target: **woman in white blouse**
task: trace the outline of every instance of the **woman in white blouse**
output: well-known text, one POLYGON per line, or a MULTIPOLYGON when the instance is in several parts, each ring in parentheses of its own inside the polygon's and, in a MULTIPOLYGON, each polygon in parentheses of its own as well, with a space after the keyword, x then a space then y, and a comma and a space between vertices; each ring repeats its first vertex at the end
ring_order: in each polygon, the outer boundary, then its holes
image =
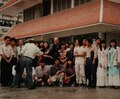
POLYGON ((108 58, 108 48, 107 50, 105 41, 101 41, 100 47, 98 51, 98 61, 99 65, 98 63, 97 74, 97 86, 100 87, 105 87, 107 84, 107 68, 108 60, 107 62, 108 58))

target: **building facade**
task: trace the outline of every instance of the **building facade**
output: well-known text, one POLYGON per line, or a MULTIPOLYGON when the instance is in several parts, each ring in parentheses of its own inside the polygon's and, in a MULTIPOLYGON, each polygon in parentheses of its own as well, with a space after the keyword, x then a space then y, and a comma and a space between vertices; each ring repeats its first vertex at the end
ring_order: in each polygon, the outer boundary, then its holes
POLYGON ((95 39, 96 37, 100 37, 101 39, 105 39, 108 44, 110 40, 114 38, 119 42, 118 44, 120 45, 120 0, 8 0, 4 5, 0 7, 0 13, 6 15, 14 16, 18 14, 18 13, 22 13, 23 21, 24 22, 15 26, 9 31, 4 35, 3 35, 1 39, 6 35, 20 39, 24 39, 30 37, 31 37, 37 40, 46 40, 52 42, 53 38, 56 37, 60 37, 60 40, 69 42, 73 42, 77 39, 84 38, 90 38, 95 39))

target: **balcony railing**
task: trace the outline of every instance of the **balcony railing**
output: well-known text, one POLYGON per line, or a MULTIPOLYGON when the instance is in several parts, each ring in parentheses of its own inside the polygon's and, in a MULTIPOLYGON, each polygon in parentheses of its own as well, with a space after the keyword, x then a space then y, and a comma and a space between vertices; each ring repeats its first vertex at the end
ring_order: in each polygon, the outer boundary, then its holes
POLYGON ((0 26, 9 27, 11 27, 17 24, 21 23, 23 22, 12 20, 0 19, 0 26))

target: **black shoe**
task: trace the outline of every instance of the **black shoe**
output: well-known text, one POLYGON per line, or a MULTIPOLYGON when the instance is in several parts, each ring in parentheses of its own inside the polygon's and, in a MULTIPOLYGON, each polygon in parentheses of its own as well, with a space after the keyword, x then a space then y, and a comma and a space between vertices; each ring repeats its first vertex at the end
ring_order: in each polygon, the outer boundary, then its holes
POLYGON ((7 87, 7 85, 3 84, 2 83, 1 87, 7 87))
POLYGON ((20 85, 16 85, 13 83, 9 86, 12 88, 20 88, 20 85))
POLYGON ((75 85, 76 87, 80 86, 80 84, 76 83, 75 85))
POLYGON ((34 85, 33 86, 29 86, 28 89, 32 89, 31 90, 36 88, 34 85))
POLYGON ((115 86, 114 89, 119 89, 119 87, 117 86, 115 86))
POLYGON ((15 88, 15 84, 13 82, 10 86, 11 88, 15 88))

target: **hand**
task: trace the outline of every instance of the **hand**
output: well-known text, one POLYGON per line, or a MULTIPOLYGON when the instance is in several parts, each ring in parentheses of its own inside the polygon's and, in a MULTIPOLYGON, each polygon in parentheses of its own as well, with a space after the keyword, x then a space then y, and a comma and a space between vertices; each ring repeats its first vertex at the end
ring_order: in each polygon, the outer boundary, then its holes
POLYGON ((118 61, 117 66, 120 67, 120 63, 118 61))
POLYGON ((76 54, 78 54, 77 50, 75 53, 76 54))
POLYGON ((11 60, 7 60, 5 61, 9 64, 11 60))
POLYGON ((92 63, 95 64, 95 58, 92 63))
POLYGON ((41 79, 36 80, 39 82, 40 82, 43 80, 41 79))
POLYGON ((56 75, 59 75, 60 72, 58 71, 57 70, 56 75))
POLYGON ((54 57, 50 56, 51 59, 54 59, 52 58, 54 57))
POLYGON ((99 64, 100 68, 102 68, 102 64, 101 63, 99 64))

